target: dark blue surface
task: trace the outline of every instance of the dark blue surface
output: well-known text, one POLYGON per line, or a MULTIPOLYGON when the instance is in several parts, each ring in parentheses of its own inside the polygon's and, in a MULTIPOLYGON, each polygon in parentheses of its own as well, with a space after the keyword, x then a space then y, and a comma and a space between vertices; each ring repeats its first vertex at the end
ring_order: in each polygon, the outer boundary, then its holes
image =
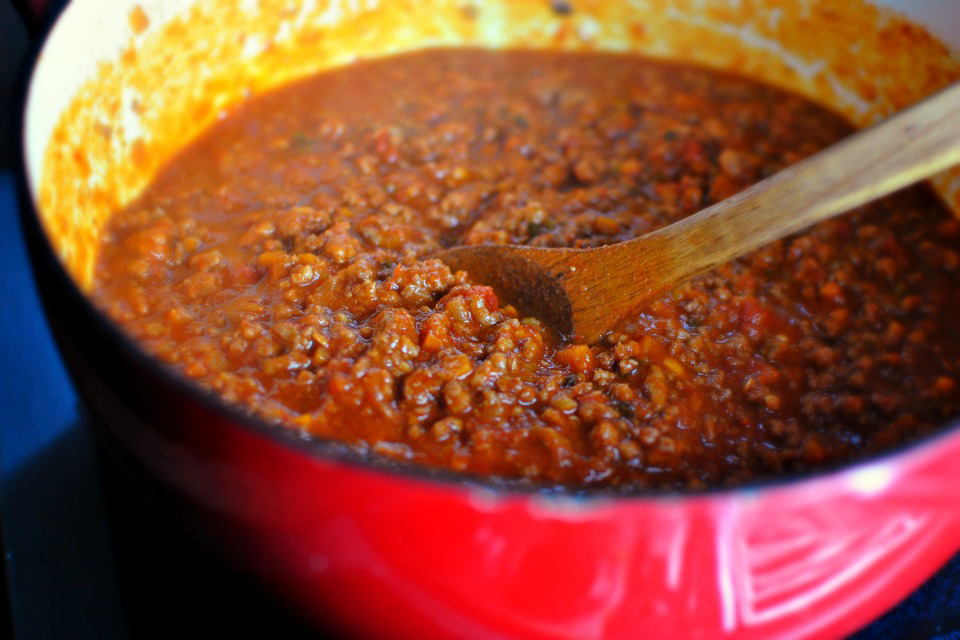
POLYGON ((0 411, 3 423, 0 433, 0 510, 10 590, 12 621, 17 638, 87 637, 98 638, 122 637, 125 628, 109 529, 107 523, 95 452, 86 430, 81 429, 77 400, 52 342, 33 285, 16 210, 13 183, 8 171, 0 174, 0 296, 4 308, 0 316, 0 411))
MULTIPOLYGON (((53 344, 37 298, 21 238, 12 180, 8 172, 0 172, 0 335, 0 518, 5 545, 14 632, 17 638, 90 638, 232 636, 304 637, 307 631, 256 585, 187 542, 144 509, 91 442, 80 407, 53 344)), ((898 638, 929 638, 960 640, 960 554, 899 607, 854 636, 859 640, 898 638)))

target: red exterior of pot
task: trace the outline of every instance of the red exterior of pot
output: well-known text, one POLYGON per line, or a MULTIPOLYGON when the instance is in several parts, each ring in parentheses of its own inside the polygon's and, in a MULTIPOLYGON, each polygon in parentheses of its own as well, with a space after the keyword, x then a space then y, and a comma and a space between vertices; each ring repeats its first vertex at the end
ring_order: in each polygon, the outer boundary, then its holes
MULTIPOLYGON (((206 480, 182 508, 197 511, 196 521, 216 540, 231 542, 233 557, 275 585, 322 629, 335 619, 338 627, 367 635, 450 638, 487 637, 570 638, 697 637, 835 637, 867 623, 922 582, 958 548, 957 501, 949 471, 953 441, 896 460, 769 490, 729 492, 690 498, 563 499, 501 494, 477 488, 445 486, 311 458, 226 423, 213 422, 202 430, 222 443, 215 454, 192 469, 170 469, 169 484, 181 483, 188 474, 204 475, 206 480)), ((186 455, 199 444, 180 442, 186 455)))

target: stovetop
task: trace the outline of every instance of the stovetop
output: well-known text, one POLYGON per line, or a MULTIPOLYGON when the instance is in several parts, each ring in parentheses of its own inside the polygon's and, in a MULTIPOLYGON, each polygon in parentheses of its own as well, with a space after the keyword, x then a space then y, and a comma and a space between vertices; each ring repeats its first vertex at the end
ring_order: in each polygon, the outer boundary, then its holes
MULTIPOLYGON (((15 638, 120 638, 253 635, 276 637, 309 637, 313 633, 269 594, 239 572, 203 552, 144 507, 91 439, 87 419, 56 352, 38 301, 21 236, 12 175, 0 171, 0 334, 0 516, 6 560, 12 624, 15 638)), ((960 639, 960 554, 899 606, 855 635, 858 640, 900 638, 960 639)))

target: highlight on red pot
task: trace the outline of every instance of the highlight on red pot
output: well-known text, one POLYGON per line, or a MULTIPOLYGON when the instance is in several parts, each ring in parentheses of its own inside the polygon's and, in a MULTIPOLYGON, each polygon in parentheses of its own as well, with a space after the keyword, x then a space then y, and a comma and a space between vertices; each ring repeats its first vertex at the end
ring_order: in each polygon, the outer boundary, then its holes
MULTIPOLYGON (((484 243, 591 248, 640 236, 716 203, 960 78, 959 58, 926 30, 865 2, 759 2, 748 12, 735 3, 459 2, 321 2, 322 7, 267 0, 257 3, 135 4, 107 15, 93 2, 75 2, 64 30, 91 21, 105 29, 88 61, 75 63, 55 29, 35 80, 59 97, 28 107, 27 170, 44 230, 70 276, 101 312, 159 366, 226 405, 225 414, 310 443, 340 442, 360 480, 413 491, 455 490, 459 476, 519 500, 547 495, 629 494, 611 513, 589 512, 615 528, 665 518, 715 523, 716 571, 747 571, 727 555, 730 523, 755 516, 737 488, 799 475, 801 480, 770 491, 805 492, 790 508, 812 504, 828 474, 946 433, 960 415, 960 297, 960 181, 955 171, 767 246, 683 285, 635 314, 595 345, 560 340, 539 321, 500 300, 493 289, 431 257, 445 247, 484 243), (441 471, 420 490, 373 474, 363 460, 441 471), (656 501, 658 493, 690 493, 674 512, 656 501)), ((731 604, 736 587, 710 577, 706 628, 724 632, 794 616, 793 609, 754 618, 731 604)), ((252 449, 216 445, 169 425, 151 427, 258 470, 252 449)), ((524 508, 508 538, 537 527, 565 527, 579 517, 524 508)), ((140 465, 168 473, 168 459, 149 459, 145 438, 122 436, 140 465)), ((840 489, 876 496, 888 487, 886 470, 840 489)), ((263 445, 263 468, 282 476, 293 456, 263 445)), ((914 447, 909 468, 933 474, 934 447, 914 447)), ((488 509, 464 493, 453 501, 473 518, 488 509)), ((167 484, 199 493, 201 475, 182 474, 167 484)), ((940 546, 915 572, 926 571, 945 556, 940 546)), ((297 450, 297 466, 326 464, 297 450)), ((526 606, 503 593, 504 610, 526 606)), ((319 487, 303 489, 327 507, 319 487)), ((515 620, 540 616, 533 605, 515 620)), ((94 403, 110 389, 92 389, 94 403)))

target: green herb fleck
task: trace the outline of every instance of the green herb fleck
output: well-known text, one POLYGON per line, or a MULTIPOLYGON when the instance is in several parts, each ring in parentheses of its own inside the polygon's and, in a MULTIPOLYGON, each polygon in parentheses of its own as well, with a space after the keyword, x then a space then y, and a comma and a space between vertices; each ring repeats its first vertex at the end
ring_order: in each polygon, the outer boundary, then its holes
POLYGON ((308 136, 303 132, 298 131, 291 136, 289 144, 291 148, 296 149, 302 149, 310 145, 310 140, 308 136))

